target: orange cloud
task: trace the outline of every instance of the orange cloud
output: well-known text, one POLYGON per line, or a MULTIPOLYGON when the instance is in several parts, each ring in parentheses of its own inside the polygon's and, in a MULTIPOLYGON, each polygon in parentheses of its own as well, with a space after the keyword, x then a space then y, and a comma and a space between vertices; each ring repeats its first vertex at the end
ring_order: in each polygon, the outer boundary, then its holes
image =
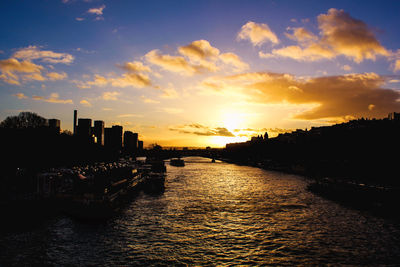
POLYGON ((144 96, 143 94, 141 97, 141 98, 144 103, 153 104, 157 104, 161 102, 144 96))
POLYGON ((151 63, 160 67, 166 70, 179 73, 190 76, 194 74, 203 72, 203 71, 207 70, 207 67, 199 65, 193 65, 183 57, 179 56, 173 56, 166 54, 165 55, 161 54, 159 50, 152 50, 145 55, 146 60, 151 63))
POLYGON ((97 8, 90 8, 87 12, 92 14, 99 15, 97 16, 103 15, 103 11, 106 6, 104 5, 101 6, 97 8))
POLYGON ((103 92, 102 97, 103 100, 110 101, 114 101, 118 100, 118 96, 120 95, 120 92, 115 91, 111 92, 110 91, 108 92, 103 92))
POLYGON ((148 76, 143 74, 135 73, 124 73, 126 74, 122 74, 122 76, 115 78, 109 78, 108 81, 112 86, 117 87, 128 87, 130 86, 138 88, 142 88, 147 86, 151 86, 151 82, 148 76))
POLYGON ((290 28, 293 32, 292 34, 286 33, 285 32, 285 36, 292 40, 299 42, 307 42, 314 41, 318 39, 319 38, 306 29, 302 27, 298 27, 300 28, 290 28))
POLYGON ((235 54, 231 52, 227 52, 229 53, 225 53, 221 54, 219 58, 226 64, 229 64, 233 66, 236 70, 237 71, 243 71, 249 68, 249 65, 241 60, 240 57, 235 54))
POLYGON ((213 86, 218 87, 219 92, 226 92, 232 90, 238 90, 247 101, 269 104, 285 103, 289 104, 300 105, 305 104, 310 106, 310 109, 295 116, 298 119, 313 120, 327 118, 334 118, 350 116, 355 117, 367 116, 368 117, 382 117, 387 115, 387 113, 400 109, 400 94, 395 90, 382 88, 385 82, 385 78, 374 73, 352 74, 333 76, 318 77, 306 79, 300 78, 287 74, 261 72, 257 73, 250 73, 219 77, 213 81, 213 86))
POLYGON ((373 32, 363 21, 353 18, 347 13, 342 10, 331 8, 327 14, 322 14, 318 16, 318 26, 320 30, 319 37, 303 28, 292 28, 294 34, 284 34, 289 38, 299 43, 299 45, 288 46, 273 50, 269 53, 260 52, 259 56, 263 58, 276 57, 286 57, 301 61, 314 61, 324 59, 332 59, 341 55, 347 57, 355 62, 359 63, 367 59, 375 61, 377 56, 391 57, 392 53, 382 46, 375 36, 373 32))
POLYGON ((92 107, 92 104, 87 100, 84 99, 80 101, 80 104, 87 107, 92 107))
POLYGON ((18 94, 13 94, 13 96, 15 96, 19 99, 25 99, 28 97, 22 93, 16 93, 18 94))
POLYGON ((32 96, 32 98, 33 100, 42 101, 50 103, 71 104, 73 104, 73 101, 70 99, 68 99, 64 100, 59 98, 59 94, 57 93, 51 93, 49 97, 37 96, 36 95, 32 96))
POLYGON ((400 71, 400 59, 397 59, 394 64, 394 71, 400 71))
POLYGON ((268 41, 274 44, 278 44, 280 42, 279 41, 275 33, 271 31, 271 30, 267 24, 260 23, 256 23, 251 21, 248 22, 242 26, 241 30, 236 37, 240 40, 248 40, 255 46, 259 46, 268 41))
POLYGON ((162 90, 163 92, 161 96, 162 98, 173 99, 178 98, 179 96, 178 92, 174 89, 172 84, 170 83, 169 83, 167 88, 166 88, 162 90))
POLYGON ((375 60, 377 55, 385 56, 389 56, 389 52, 382 46, 376 38, 373 32, 363 21, 353 18, 347 13, 342 10, 341 11, 333 8, 329 9, 327 14, 322 14, 318 16, 319 27, 321 31, 321 42, 331 47, 337 54, 341 54, 352 59, 356 62, 360 62, 366 59, 375 60))
POLYGON ((94 79, 91 81, 73 81, 78 88, 85 89, 90 88, 93 86, 103 86, 110 85, 114 87, 130 87, 141 88, 152 85, 151 81, 148 76, 143 74, 137 73, 125 73, 120 76, 114 77, 106 77, 96 74, 94 75, 94 79))
POLYGON ((14 58, 8 58, 10 59, 0 60, 0 73, 1 71, 0 79, 8 83, 13 84, 20 85, 19 79, 22 77, 21 74, 24 76, 24 80, 40 80, 41 82, 45 78, 41 76, 41 72, 44 68, 42 66, 34 64, 28 60, 23 61, 19 61, 14 58))
POLYGON ((128 72, 138 73, 139 72, 151 72, 151 69, 147 66, 143 65, 143 63, 138 61, 134 61, 132 62, 127 62, 122 65, 116 65, 119 67, 123 69, 128 72))
POLYGON ((46 74, 49 79, 49 80, 54 81, 58 80, 62 80, 68 77, 68 75, 64 72, 60 73, 54 72, 50 72, 46 74))
POLYGON ((262 58, 277 57, 275 56, 286 57, 291 58, 300 61, 314 61, 324 59, 332 59, 336 57, 336 54, 332 50, 317 43, 313 43, 308 46, 304 48, 297 46, 288 46, 283 48, 277 49, 273 49, 271 54, 260 52, 259 55, 262 58))
POLYGON ((191 76, 195 74, 200 74, 219 71, 221 67, 228 65, 233 66, 237 72, 247 69, 249 66, 241 60, 239 56, 231 52, 220 54, 220 50, 218 48, 214 47, 206 40, 197 40, 185 46, 178 47, 178 53, 183 56, 175 56, 167 54, 163 54, 158 50, 156 49, 149 52, 145 55, 145 59, 150 63, 158 66, 165 70, 191 76))
POLYGON ((210 58, 215 58, 219 55, 220 51, 216 48, 211 46, 209 42, 205 40, 197 40, 199 41, 195 41, 190 44, 186 46, 182 46, 178 48, 178 52, 183 55, 186 56, 191 59, 196 60, 202 60, 210 58))
POLYGON ((48 50, 40 50, 38 47, 34 46, 28 46, 28 47, 20 49, 12 55, 12 58, 14 58, 26 60, 34 60, 39 59, 44 62, 56 64, 57 63, 69 64, 73 62, 75 58, 71 55, 67 53, 59 53, 48 50))

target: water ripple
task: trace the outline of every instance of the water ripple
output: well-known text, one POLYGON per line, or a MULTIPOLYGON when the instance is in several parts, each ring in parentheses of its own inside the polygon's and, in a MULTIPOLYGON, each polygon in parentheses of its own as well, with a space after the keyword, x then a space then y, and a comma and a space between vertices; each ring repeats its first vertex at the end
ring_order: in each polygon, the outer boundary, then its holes
MULTIPOLYGON (((218 164, 189 163, 183 168, 169 166, 165 193, 159 196, 139 195, 122 213, 108 221, 92 224, 83 223, 66 217, 60 217, 37 229, 27 232, 5 234, 0 237, 1 265, 123 265, 174 266, 197 265, 206 266, 259 265, 400 265, 400 227, 396 224, 349 209, 323 199, 306 191, 306 181, 300 177, 243 166, 222 163, 218 164)), ((192 161, 200 162, 201 158, 192 161)))

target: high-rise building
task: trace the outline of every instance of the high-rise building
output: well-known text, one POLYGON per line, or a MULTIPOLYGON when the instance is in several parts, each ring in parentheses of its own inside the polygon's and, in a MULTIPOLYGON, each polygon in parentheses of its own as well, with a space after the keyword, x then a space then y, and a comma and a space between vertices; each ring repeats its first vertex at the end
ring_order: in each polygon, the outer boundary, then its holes
POLYGON ((104 122, 100 120, 95 120, 94 123, 93 133, 96 138, 96 143, 102 145, 104 145, 104 122))
POLYGON ((92 121, 91 119, 83 118, 79 118, 78 120, 77 131, 77 135, 79 138, 86 139, 91 139, 92 135, 91 128, 92 121))
POLYGON ((130 131, 125 131, 124 134, 124 150, 128 153, 134 153, 137 151, 138 141, 138 134, 130 131))
POLYGON ((143 151, 143 141, 139 140, 138 143, 138 150, 139 152, 143 151))
POLYGON ((60 127, 60 120, 56 119, 49 119, 48 122, 49 128, 53 130, 57 133, 60 133, 61 128, 60 127))
POLYGON ((104 128, 104 145, 109 148, 114 149, 121 149, 122 147, 122 137, 123 127, 121 126, 116 125, 109 128, 104 128))

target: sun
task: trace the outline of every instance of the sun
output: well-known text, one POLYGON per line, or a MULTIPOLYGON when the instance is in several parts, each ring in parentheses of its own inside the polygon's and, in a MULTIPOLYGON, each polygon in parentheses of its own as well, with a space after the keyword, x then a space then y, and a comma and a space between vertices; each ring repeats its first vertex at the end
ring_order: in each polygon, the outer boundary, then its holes
POLYGON ((228 143, 242 142, 247 141, 248 137, 246 136, 236 136, 236 135, 239 130, 244 127, 245 122, 246 123, 244 114, 236 111, 229 110, 225 110, 221 112, 221 127, 225 128, 231 133, 235 136, 214 136, 210 137, 209 142, 212 146, 219 147, 224 147, 228 143))
POLYGON ((222 115, 222 120, 223 126, 227 129, 232 132, 237 129, 238 129, 243 126, 244 121, 244 117, 243 114, 236 112, 225 111, 222 115))

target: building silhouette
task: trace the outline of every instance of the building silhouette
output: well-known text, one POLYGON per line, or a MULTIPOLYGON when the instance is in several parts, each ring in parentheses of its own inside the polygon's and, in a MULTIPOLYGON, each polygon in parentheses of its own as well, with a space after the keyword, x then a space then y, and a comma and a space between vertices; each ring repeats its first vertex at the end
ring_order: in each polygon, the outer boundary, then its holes
POLYGON ((123 137, 122 132, 123 134, 123 127, 121 126, 115 125, 110 128, 104 128, 104 145, 109 148, 115 150, 120 150, 122 147, 122 143, 123 137))
POLYGON ((394 120, 399 121, 400 119, 400 113, 394 112, 388 114, 388 119, 390 120, 394 120))
POLYGON ((100 145, 104 145, 104 121, 99 120, 95 120, 97 121, 94 121, 93 133, 96 138, 96 143, 100 145))
POLYGON ((77 130, 77 134, 78 138, 82 141, 91 142, 93 142, 92 127, 92 120, 87 118, 79 118, 78 121, 77 130))
POLYGON ((138 151, 141 152, 143 151, 143 141, 139 140, 138 143, 138 151))
POLYGON ((124 151, 129 154, 133 154, 137 152, 138 144, 138 133, 134 133, 130 131, 125 131, 124 134, 124 151))

